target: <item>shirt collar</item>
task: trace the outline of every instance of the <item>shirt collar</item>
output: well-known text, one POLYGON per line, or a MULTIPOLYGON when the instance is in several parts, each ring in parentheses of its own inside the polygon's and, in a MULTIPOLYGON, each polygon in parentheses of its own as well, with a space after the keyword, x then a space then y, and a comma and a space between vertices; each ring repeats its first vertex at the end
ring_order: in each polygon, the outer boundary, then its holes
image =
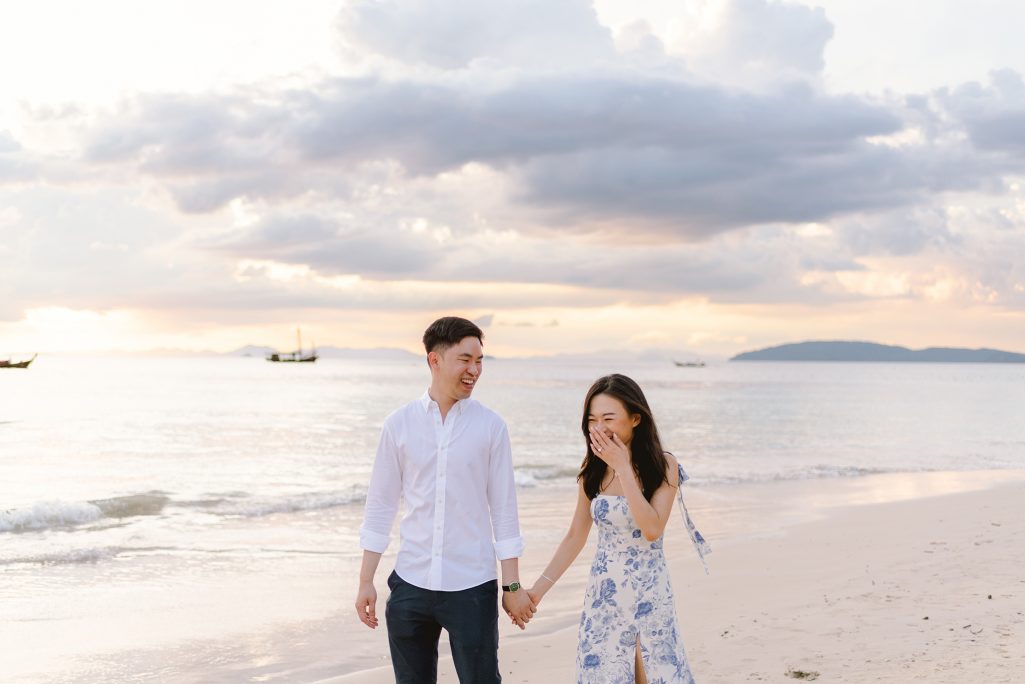
MULTIPOLYGON (((440 408, 435 400, 431 398, 428 387, 418 401, 428 415, 432 410, 438 410, 440 413, 440 408)), ((452 410, 454 410, 457 415, 461 415, 471 400, 470 398, 463 400, 459 400, 453 405, 452 410)))

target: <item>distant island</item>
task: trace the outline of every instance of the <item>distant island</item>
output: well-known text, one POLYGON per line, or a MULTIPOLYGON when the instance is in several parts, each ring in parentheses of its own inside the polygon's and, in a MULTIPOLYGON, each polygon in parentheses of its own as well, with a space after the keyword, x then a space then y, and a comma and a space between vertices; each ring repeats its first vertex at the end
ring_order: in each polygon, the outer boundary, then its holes
POLYGON ((1016 353, 992 349, 974 349, 933 347, 919 350, 914 350, 903 347, 856 341, 808 341, 777 346, 735 355, 729 361, 809 361, 832 362, 904 362, 949 363, 1025 363, 1025 354, 1016 353))

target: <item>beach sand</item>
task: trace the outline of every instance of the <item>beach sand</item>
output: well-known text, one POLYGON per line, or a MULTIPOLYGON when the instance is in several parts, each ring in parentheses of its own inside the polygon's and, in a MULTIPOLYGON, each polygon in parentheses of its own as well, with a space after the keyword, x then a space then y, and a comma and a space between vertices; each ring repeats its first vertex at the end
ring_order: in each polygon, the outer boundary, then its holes
MULTIPOLYGON (((666 546, 684 641, 695 678, 700 684, 809 681, 834 682, 1025 682, 1025 471, 875 475, 861 478, 773 483, 688 490, 688 505, 698 525, 714 545, 706 577, 677 516, 669 525, 666 546)), ((540 613, 524 632, 501 623, 500 667, 506 683, 574 682, 577 621, 595 535, 589 546, 540 607, 540 613)), ((529 549, 522 563, 524 581, 532 582, 563 535, 571 511, 573 490, 529 491, 521 496, 521 515, 529 549)), ((353 645, 382 665, 321 680, 328 684, 392 682, 384 627, 371 634, 353 619, 353 645)), ((439 682, 457 682, 444 641, 439 666, 439 682)), ((379 591, 390 568, 386 557, 378 583, 379 591)))

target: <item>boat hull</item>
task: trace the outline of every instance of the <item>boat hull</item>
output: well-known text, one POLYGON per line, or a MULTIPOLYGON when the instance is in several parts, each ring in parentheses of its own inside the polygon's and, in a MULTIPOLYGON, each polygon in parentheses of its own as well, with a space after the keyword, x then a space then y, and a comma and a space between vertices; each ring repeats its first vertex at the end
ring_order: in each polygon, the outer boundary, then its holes
POLYGON ((11 363, 9 359, 7 360, 0 360, 0 368, 12 368, 23 369, 28 368, 31 363, 35 360, 36 356, 33 356, 32 358, 26 361, 11 363))

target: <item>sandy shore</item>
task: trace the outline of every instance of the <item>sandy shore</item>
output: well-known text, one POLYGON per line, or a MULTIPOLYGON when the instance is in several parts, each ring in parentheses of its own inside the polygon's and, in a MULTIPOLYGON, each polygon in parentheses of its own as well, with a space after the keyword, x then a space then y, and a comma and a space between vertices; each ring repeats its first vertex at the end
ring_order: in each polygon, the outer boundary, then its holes
MULTIPOLYGON (((792 682, 800 672, 815 673, 821 682, 1025 682, 1025 472, 1007 471, 999 473, 884 475, 846 480, 792 482, 688 492, 688 501, 698 525, 712 540, 711 575, 706 578, 677 518, 671 523, 666 544, 687 653, 699 683, 792 682)), ((571 571, 549 595, 526 633, 502 624, 500 659, 504 681, 511 683, 573 682, 577 622, 586 569, 594 549, 587 547, 571 571)), ((523 578, 532 580, 558 542, 568 521, 572 491, 527 494, 520 500, 529 547, 523 578)), ((384 630, 361 635, 353 618, 355 642, 382 666, 322 680, 331 684, 392 682, 384 630)), ((443 642, 439 681, 457 682, 443 642)))

